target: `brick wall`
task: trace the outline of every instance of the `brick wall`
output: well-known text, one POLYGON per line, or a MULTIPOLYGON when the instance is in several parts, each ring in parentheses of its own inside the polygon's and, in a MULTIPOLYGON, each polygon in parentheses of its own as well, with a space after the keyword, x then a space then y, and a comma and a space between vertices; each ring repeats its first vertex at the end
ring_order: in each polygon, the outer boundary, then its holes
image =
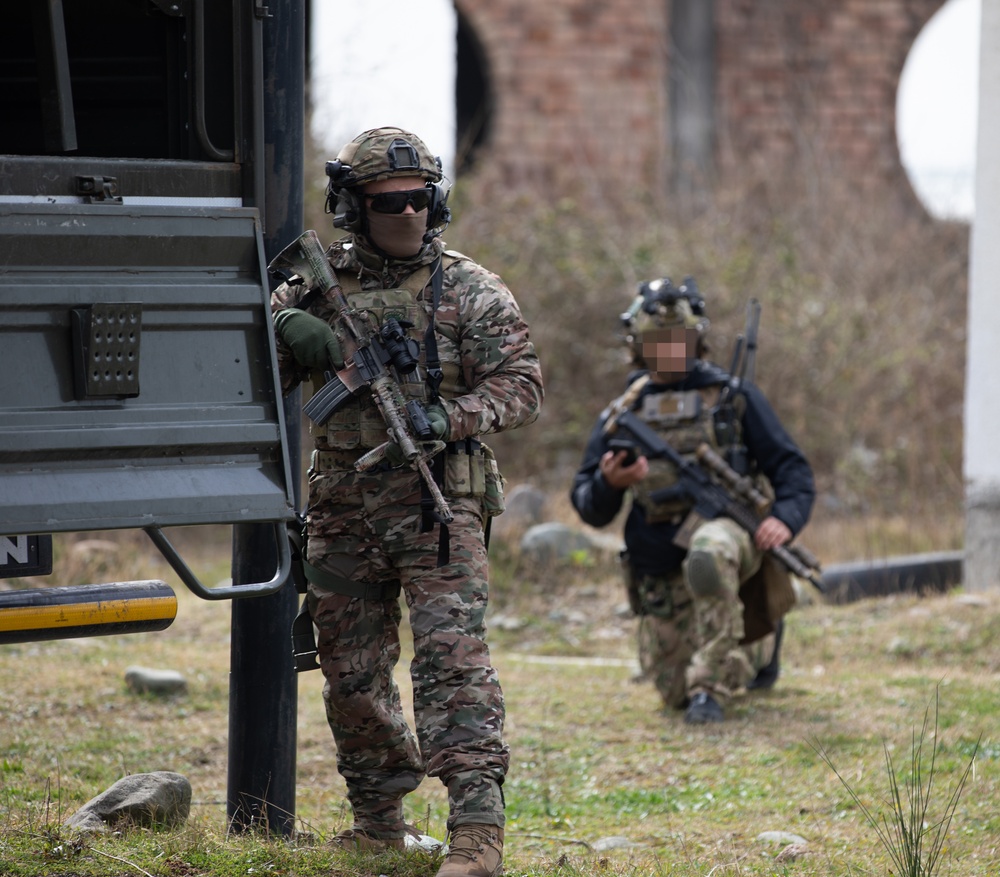
MULTIPOLYGON (((583 184, 595 174, 616 184, 665 187, 671 171, 668 79, 673 54, 669 42, 669 0, 456 0, 456 7, 476 33, 485 51, 494 98, 491 138, 479 156, 480 164, 524 185, 563 187, 583 184)), ((715 165, 723 177, 800 158, 802 167, 838 172, 866 193, 889 187, 912 195, 900 164, 895 128, 896 93, 905 58, 917 34, 945 0, 715 0, 715 165)))

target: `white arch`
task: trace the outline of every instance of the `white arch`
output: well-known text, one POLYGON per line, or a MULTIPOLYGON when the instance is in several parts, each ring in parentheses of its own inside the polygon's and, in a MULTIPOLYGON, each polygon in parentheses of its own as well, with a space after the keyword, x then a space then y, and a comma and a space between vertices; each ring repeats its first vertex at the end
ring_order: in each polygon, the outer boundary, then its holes
POLYGON ((981 0, 949 0, 927 23, 912 46, 901 75, 896 101, 896 124, 901 160, 916 193, 930 213, 940 218, 971 219, 974 211, 974 189, 977 113, 977 94, 980 10, 981 0))

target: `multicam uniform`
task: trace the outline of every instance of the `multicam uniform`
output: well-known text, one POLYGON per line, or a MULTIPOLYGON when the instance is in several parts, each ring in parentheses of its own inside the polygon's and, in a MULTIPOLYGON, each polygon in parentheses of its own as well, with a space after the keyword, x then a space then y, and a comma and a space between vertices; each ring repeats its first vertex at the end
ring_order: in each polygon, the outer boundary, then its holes
MULTIPOLYGON (((423 333, 432 318, 443 377, 438 402, 448 415, 450 443, 439 459, 443 489, 455 518, 446 528, 423 526, 421 479, 413 469, 383 467, 361 475, 353 467, 359 456, 386 441, 386 426, 369 394, 351 400, 322 427, 312 427, 315 445, 310 467, 307 523, 308 603, 319 632, 317 648, 326 683, 323 697, 357 825, 385 839, 404 836, 403 799, 426 775, 439 777, 449 790, 449 831, 462 824, 504 825, 502 786, 510 756, 503 738, 504 700, 484 636, 488 589, 484 521, 492 513, 486 480, 500 481, 490 454, 475 438, 530 423, 536 418, 543 395, 539 363, 517 304, 501 280, 464 255, 444 251, 440 240, 427 245, 416 259, 383 261, 353 235, 333 243, 327 254, 352 307, 369 311, 376 324, 391 316, 413 323, 406 334, 421 344, 421 365, 427 364, 423 333), (413 681, 416 739, 408 728, 392 673, 399 656, 400 589, 406 599, 414 640, 413 681), (431 269, 438 258, 444 261, 440 304, 433 310, 431 269)), ((309 377, 278 338, 278 359, 285 391, 309 377)), ((272 310, 298 306, 307 290, 291 282, 274 290, 272 310)), ((406 398, 428 400, 423 367, 400 382, 406 398)), ((335 325, 336 306, 324 296, 305 302, 310 313, 335 325)))
MULTIPOLYGON (((687 552, 672 542, 692 505, 689 497, 655 503, 649 495, 677 481, 672 464, 664 460, 650 460, 650 474, 628 492, 610 487, 598 469, 610 437, 604 433, 607 410, 591 434, 570 498, 584 522, 600 527, 610 524, 621 508, 626 492, 634 496, 625 526, 625 562, 631 607, 640 617, 639 649, 642 669, 653 680, 667 707, 683 708, 694 691, 707 691, 722 703, 736 690, 747 685, 770 660, 776 643, 773 633, 750 643, 744 642, 744 607, 739 596, 740 587, 760 569, 762 557, 750 534, 725 517, 706 522, 694 531, 687 552), (707 563, 701 571, 691 568, 691 563, 707 563)), ((767 479, 776 496, 770 514, 782 520, 795 535, 807 522, 815 495, 810 466, 760 391, 748 384, 742 390, 737 426, 756 472, 767 479)), ((646 383, 631 404, 634 411, 680 453, 691 456, 700 442, 719 448, 714 409, 728 373, 700 359, 681 383, 668 385, 646 383)), ((629 382, 644 378, 638 373, 629 382)))

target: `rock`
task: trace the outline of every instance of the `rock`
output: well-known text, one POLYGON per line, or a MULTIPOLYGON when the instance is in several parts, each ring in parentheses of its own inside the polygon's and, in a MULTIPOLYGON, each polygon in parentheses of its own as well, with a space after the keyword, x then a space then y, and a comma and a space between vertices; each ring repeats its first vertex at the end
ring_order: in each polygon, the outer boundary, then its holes
POLYGON ((796 861, 809 853, 807 845, 803 844, 793 843, 783 848, 775 858, 775 861, 784 862, 796 861))
POLYGON ((189 816, 192 794, 190 782, 182 774, 166 771, 127 776, 117 782, 104 792, 88 802, 67 820, 67 826, 81 832, 105 832, 124 823, 150 828, 171 828, 181 825, 189 816))
POLYGON ((125 679, 128 688, 137 693, 149 693, 162 695, 187 692, 187 682, 183 675, 175 671, 169 670, 159 670, 136 666, 126 668, 125 679))
POLYGON ((549 611, 548 618, 549 620, 557 623, 574 625, 579 626, 587 623, 589 619, 586 614, 578 610, 572 609, 564 609, 560 608, 549 611))
POLYGON ((600 531, 590 531, 585 534, 592 548, 596 551, 614 555, 620 554, 624 547, 624 543, 623 538, 620 532, 600 531))
POLYGON ((528 528, 540 522, 547 502, 547 496, 539 490, 527 484, 519 484, 507 492, 504 499, 505 503, 505 512, 491 520, 491 535, 496 539, 512 543, 528 528))
POLYGON ((908 658, 917 656, 920 650, 914 646, 914 644, 904 636, 896 636, 890 641, 886 647, 886 652, 891 655, 908 658))
POLYGON ((433 854, 444 854, 447 848, 444 842, 428 835, 419 833, 413 835, 407 834, 404 839, 406 850, 419 850, 433 854))
POLYGON ((546 494, 529 484, 520 484, 513 487, 505 497, 505 510, 501 518, 507 518, 526 525, 533 525, 541 521, 547 501, 546 494))
POLYGON ((576 552, 588 552, 592 547, 590 541, 585 534, 559 522, 547 522, 530 527, 523 535, 520 546, 522 554, 540 563, 567 560, 576 552))

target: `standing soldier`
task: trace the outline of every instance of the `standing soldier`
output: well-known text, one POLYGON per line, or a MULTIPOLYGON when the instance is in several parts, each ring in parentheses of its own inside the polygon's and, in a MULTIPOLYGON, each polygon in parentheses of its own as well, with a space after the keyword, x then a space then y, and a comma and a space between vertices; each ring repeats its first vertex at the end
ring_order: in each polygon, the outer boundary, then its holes
POLYGON ((787 544, 807 524, 815 496, 811 468, 763 395, 752 383, 733 381, 726 371, 704 359, 708 326, 704 303, 690 279, 678 289, 664 279, 642 284, 634 306, 625 316, 626 338, 637 371, 630 376, 627 392, 603 413, 590 438, 572 488, 571 501, 584 522, 599 528, 612 522, 629 493, 633 500, 626 522, 624 563, 631 607, 640 616, 639 651, 643 673, 653 678, 667 708, 685 710, 684 720, 693 724, 722 721, 724 705, 737 689, 772 686, 777 678, 781 623, 752 626, 740 592, 760 572, 768 575, 759 592, 772 604, 775 593, 785 595, 785 604, 769 615, 768 622, 790 607, 786 598, 793 593, 785 568, 764 561, 764 552, 787 544), (694 530, 686 550, 673 542, 694 504, 694 498, 677 488, 677 468, 669 461, 614 449, 609 420, 615 412, 632 411, 683 457, 693 461, 696 449, 706 444, 775 499, 753 535, 725 516, 706 521, 694 530))
MULTIPOLYGON (((325 679, 324 700, 355 822, 335 839, 340 846, 373 852, 405 848, 404 798, 427 776, 439 777, 448 789, 450 846, 438 877, 491 877, 502 870, 504 814, 503 785, 510 754, 503 737, 505 700, 484 638, 489 578, 484 524, 502 509, 502 480, 482 436, 532 423, 544 398, 539 363, 516 301, 501 279, 464 255, 446 249, 439 237, 451 218, 440 164, 419 137, 395 127, 368 130, 346 145, 326 169, 329 179, 327 207, 335 227, 349 231, 325 253, 351 310, 377 327, 395 329, 395 346, 420 364, 396 372, 404 398, 422 404, 439 452, 429 464, 453 517, 449 521, 428 497, 428 485, 392 444, 376 466, 358 472, 354 463, 387 439, 386 424, 370 392, 350 396, 322 426, 312 425, 315 445, 309 470, 305 560, 308 608, 318 631, 317 652, 325 679), (407 725, 392 672, 400 655, 401 590, 407 603, 415 646, 411 669, 417 737, 407 725)), ((322 385, 325 372, 351 367, 352 350, 333 297, 292 278, 273 292, 272 305, 284 390, 310 379, 322 385)))

